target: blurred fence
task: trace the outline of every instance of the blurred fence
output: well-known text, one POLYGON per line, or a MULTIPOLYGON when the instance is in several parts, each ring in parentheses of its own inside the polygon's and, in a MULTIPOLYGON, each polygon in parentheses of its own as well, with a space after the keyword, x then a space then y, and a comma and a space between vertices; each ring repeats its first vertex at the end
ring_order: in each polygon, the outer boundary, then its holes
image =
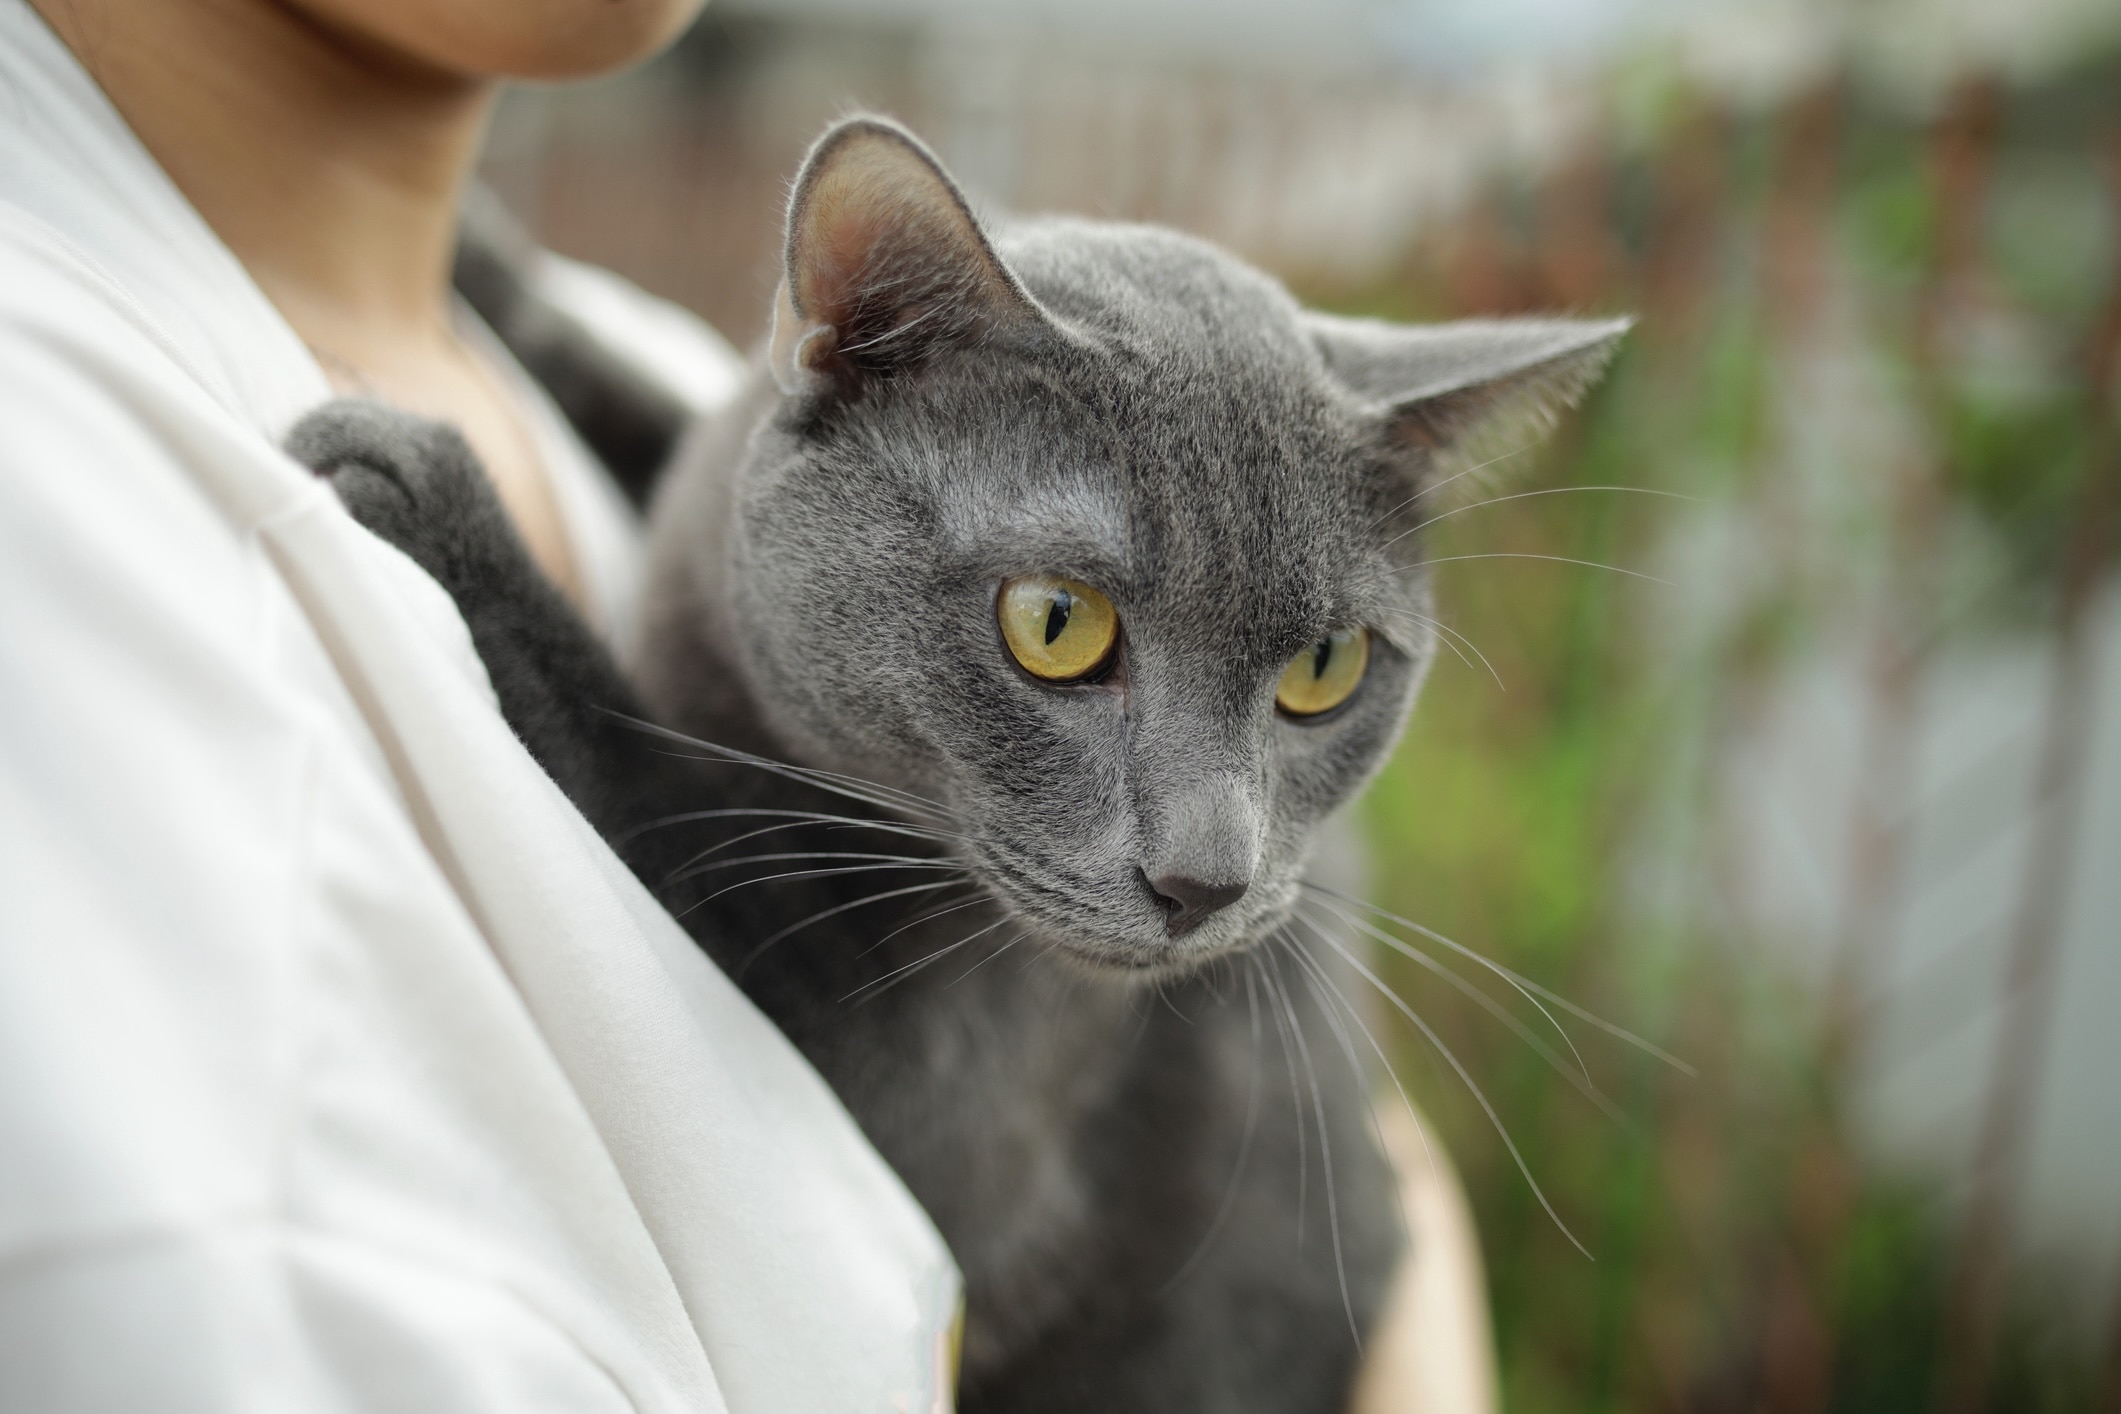
POLYGON ((669 59, 621 83, 515 99, 496 124, 486 174, 548 242, 687 303, 742 340, 762 329, 784 182, 821 124, 856 103, 910 120, 989 201, 1169 222, 1225 242, 1331 307, 1412 319, 1536 309, 1637 310, 1643 323, 1612 377, 1546 449, 1511 459, 1490 503, 1434 528, 1453 641, 1402 750, 1367 801, 1378 903, 1494 957, 1685 1059, 1692 1076, 1574 1025, 1610 1114, 1585 1101, 1522 1039, 1403 958, 1388 973, 1478 1080, 1592 1262, 1559 1234, 1473 1099, 1408 1036, 1392 1044, 1467 1175, 1487 1248, 1510 1407, 1522 1411, 2121 1410, 2121 599, 2112 570, 2121 492, 2121 65, 2099 53, 2000 78, 1977 63, 1928 95, 1885 90, 1831 55, 1777 93, 1725 91, 1669 62, 1455 89, 1386 72, 1124 58, 982 34, 711 19, 669 59))

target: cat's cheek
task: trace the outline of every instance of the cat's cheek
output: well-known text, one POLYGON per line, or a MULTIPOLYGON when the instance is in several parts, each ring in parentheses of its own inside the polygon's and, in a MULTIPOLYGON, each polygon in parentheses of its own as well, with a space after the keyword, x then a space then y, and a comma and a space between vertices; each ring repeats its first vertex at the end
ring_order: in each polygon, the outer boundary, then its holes
POLYGON ((1277 722, 1277 814, 1294 818, 1307 828, 1357 796, 1390 757, 1412 705, 1411 685, 1403 681, 1387 684, 1369 684, 1337 719, 1323 722, 1277 722))

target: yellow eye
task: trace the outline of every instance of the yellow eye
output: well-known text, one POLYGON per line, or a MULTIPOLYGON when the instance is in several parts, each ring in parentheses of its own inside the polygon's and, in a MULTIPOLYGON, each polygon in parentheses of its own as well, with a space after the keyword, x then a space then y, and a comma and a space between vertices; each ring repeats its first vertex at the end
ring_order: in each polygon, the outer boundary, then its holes
POLYGON ((1311 717, 1327 712, 1347 701, 1364 677, 1369 655, 1369 635, 1364 628, 1336 631, 1306 648, 1289 664, 1278 684, 1276 702, 1282 711, 1293 717, 1311 717))
POLYGON ((1118 636, 1118 617, 1112 604, 1102 593, 1081 582, 1038 574, 1004 582, 996 605, 1001 632, 1014 658, 1029 672, 1042 679, 1059 682, 1080 680, 1093 674, 1108 661, 1118 636))

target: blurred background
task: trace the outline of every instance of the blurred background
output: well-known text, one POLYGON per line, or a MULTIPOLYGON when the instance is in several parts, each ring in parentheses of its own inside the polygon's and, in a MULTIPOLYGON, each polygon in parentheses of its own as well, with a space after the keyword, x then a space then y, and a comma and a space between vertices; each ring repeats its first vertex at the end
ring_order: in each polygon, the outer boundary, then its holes
POLYGON ((1508 984, 1403 923, 1390 930, 1488 999, 1381 945, 1383 972, 1479 1084, 1559 1218, 1550 1217, 1475 1096, 1414 1030, 1379 1007, 1378 1030, 1466 1176, 1488 1262, 1507 1408, 1516 1411, 2121 1411, 2121 580, 2114 574, 2121 457, 2121 4, 2070 0, 717 0, 694 32, 650 68, 587 87, 513 94, 493 129, 485 176, 549 246, 617 270, 748 342, 765 326, 785 183, 823 123, 857 105, 896 114, 927 136, 986 207, 1158 220, 1222 241, 1327 308, 1416 320, 1525 311, 1637 312, 1643 320, 1608 380, 1550 442, 1495 466, 1488 500, 1431 531, 1450 643, 1399 754, 1363 805, 1374 901, 1671 1052, 1681 1069, 1554 1005, 1599 1099, 1570 1082, 1571 1045, 1508 984))

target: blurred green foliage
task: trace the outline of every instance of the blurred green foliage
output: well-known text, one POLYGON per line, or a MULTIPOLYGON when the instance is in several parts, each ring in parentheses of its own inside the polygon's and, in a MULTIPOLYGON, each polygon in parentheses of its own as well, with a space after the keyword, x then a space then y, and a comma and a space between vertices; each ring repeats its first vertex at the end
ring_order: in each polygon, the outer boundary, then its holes
MULTIPOLYGON (((1423 536, 1450 629, 1411 731, 1365 801, 1377 902, 1507 965, 1688 1060, 1693 1077, 1579 1023, 1570 1028, 1613 1115, 1576 1093, 1534 1049, 1405 958, 1388 957, 1385 974, 1475 1076, 1588 1259, 1549 1216, 1469 1090, 1403 1026, 1392 1031, 1400 1072, 1462 1168, 1486 1249, 1508 1409, 1524 1414, 1619 1410, 1933 1410, 1955 1229, 1937 1192, 1868 1170, 1848 1153, 1837 1058, 1821 1049, 1818 998, 1765 960, 1726 905, 1713 766, 1758 688, 1837 621, 1932 580, 1950 590, 1929 631, 1972 634, 2047 622, 2081 490, 2103 446, 2082 368, 2118 265, 2107 164, 2121 134, 2121 74, 2109 61, 2029 90, 1990 92, 2001 118, 1974 133, 1977 184, 1956 186, 1946 121, 1874 105, 1850 82, 1813 97, 1822 121, 1788 109, 1740 114, 1630 78, 1595 164, 1612 258, 1592 299, 1543 278, 1553 255, 1538 193, 1498 189, 1484 217, 1410 255, 1404 275, 1384 289, 1308 291, 1344 309, 1412 318, 1463 315, 1502 278, 1516 306, 1639 310, 1646 320, 1608 378, 1545 446, 1496 465, 1479 496, 1542 491, 1451 514, 1423 536), (1819 425, 1796 366, 1827 347, 1869 370, 1938 506, 1915 510, 1857 434, 1819 425), (1804 436, 1825 447, 1824 487, 1796 485, 1804 436), (1687 500, 1587 489, 1614 485, 1669 492, 1687 500), (1812 171, 1816 202, 1785 209, 1812 171), (1487 272, 1469 295, 1468 260, 1487 272)), ((2026 1290, 2007 1305, 1988 1410, 2093 1410, 2100 1361, 2026 1290)), ((1496 980, 1460 966, 1559 1050, 1553 1029, 1496 980)))

